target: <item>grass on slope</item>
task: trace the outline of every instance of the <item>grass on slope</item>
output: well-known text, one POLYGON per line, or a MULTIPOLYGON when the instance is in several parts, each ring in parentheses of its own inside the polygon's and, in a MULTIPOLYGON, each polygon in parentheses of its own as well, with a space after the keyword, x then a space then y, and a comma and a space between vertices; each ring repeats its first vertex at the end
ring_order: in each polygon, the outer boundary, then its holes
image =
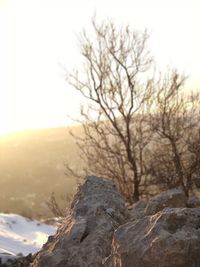
MULTIPOLYGON (((78 150, 72 137, 70 136, 68 128, 54 128, 50 129, 35 130, 20 132, 3 136, 0 137, 0 188, 1 192, 0 197, 0 212, 13 212, 36 217, 49 216, 50 214, 46 206, 45 202, 53 191, 56 195, 60 203, 65 206, 65 196, 72 194, 76 184, 75 180, 65 175, 65 168, 64 163, 68 160, 73 167, 81 167, 81 163, 78 154, 78 150)), ((77 134, 81 134, 81 126, 74 126, 73 129, 77 134)))

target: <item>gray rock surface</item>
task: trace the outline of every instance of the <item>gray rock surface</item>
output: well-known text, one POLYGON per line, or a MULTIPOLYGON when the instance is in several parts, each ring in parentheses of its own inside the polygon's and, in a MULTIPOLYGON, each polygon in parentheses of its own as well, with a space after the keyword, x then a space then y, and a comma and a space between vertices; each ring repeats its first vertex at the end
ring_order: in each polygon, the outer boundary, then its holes
POLYGON ((148 203, 148 201, 146 200, 141 200, 139 201, 131 206, 131 207, 128 208, 131 220, 132 221, 140 219, 144 217, 145 215, 146 217, 145 209, 146 211, 146 207, 148 203))
POLYGON ((143 218, 144 216, 151 215, 155 214, 160 211, 167 207, 175 208, 180 207, 198 207, 200 202, 198 198, 193 196, 188 199, 187 198, 184 193, 180 188, 175 188, 173 189, 167 190, 163 192, 162 192, 149 200, 149 201, 145 200, 141 200, 129 207, 129 211, 130 215, 132 221, 135 220, 143 218))
POLYGON ((71 206, 70 212, 68 216, 59 228, 57 232, 54 236, 51 236, 36 257, 33 264, 34 267, 93 267, 98 267, 102 266, 103 259, 109 256, 111 249, 112 238, 115 229, 126 222, 128 217, 128 213, 124 201, 112 181, 92 176, 91 177, 87 177, 85 183, 80 187, 78 192, 75 196, 71 206))
POLYGON ((192 208, 199 203, 197 198, 191 198, 190 203, 181 189, 174 189, 163 192, 147 202, 143 200, 135 204, 128 211, 125 205, 124 201, 112 181, 92 176, 86 178, 85 183, 80 187, 78 192, 75 196, 68 215, 62 223, 55 235, 50 237, 39 253, 35 257, 33 267, 200 267, 200 207, 192 208))
POLYGON ((156 196, 151 199, 150 200, 147 205, 144 212, 145 212, 146 215, 151 215, 155 214, 160 211, 167 207, 174 208, 180 207, 179 208, 188 206, 187 205, 187 198, 182 189, 180 188, 174 188, 176 189, 171 189, 163 192, 156 196))
POLYGON ((191 208, 200 207, 200 200, 198 196, 193 193, 193 194, 190 195, 187 202, 187 206, 191 208))
POLYGON ((107 260, 104 266, 107 267, 184 267, 200 267, 200 208, 195 208, 191 209, 187 208, 167 208, 162 211, 152 216, 143 217, 142 219, 127 223, 119 227, 115 232, 112 244, 112 254, 107 260))

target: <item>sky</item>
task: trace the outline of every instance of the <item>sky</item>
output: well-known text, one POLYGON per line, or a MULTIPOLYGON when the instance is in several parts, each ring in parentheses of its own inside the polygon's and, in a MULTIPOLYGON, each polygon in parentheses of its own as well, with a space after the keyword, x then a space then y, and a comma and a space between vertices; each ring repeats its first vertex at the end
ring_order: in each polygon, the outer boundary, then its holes
POLYGON ((168 67, 177 68, 180 72, 184 72, 189 78, 187 84, 188 88, 200 89, 200 32, 199 28, 200 22, 199 9, 200 11, 200 0, 70 0, 0 0, 0 135, 7 133, 25 129, 66 126, 73 122, 69 117, 78 118, 81 97, 66 83, 66 72, 80 66, 81 60, 78 37, 82 30, 90 31, 91 25, 91 19, 95 13, 98 21, 110 18, 118 25, 123 24, 128 24, 137 30, 147 29, 150 34, 149 47, 158 67, 162 70, 168 67))

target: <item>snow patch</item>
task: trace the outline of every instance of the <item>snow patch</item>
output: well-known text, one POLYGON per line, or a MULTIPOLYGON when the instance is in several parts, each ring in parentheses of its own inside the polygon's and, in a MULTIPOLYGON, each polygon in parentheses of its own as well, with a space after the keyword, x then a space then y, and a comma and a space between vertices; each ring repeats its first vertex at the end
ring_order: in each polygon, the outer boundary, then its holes
POLYGON ((6 257, 12 255, 14 256, 18 254, 22 254, 25 256, 31 253, 37 252, 42 246, 46 242, 49 235, 53 235, 56 231, 57 228, 55 226, 47 225, 35 220, 31 220, 15 214, 8 214, 0 213, 0 257, 6 257))

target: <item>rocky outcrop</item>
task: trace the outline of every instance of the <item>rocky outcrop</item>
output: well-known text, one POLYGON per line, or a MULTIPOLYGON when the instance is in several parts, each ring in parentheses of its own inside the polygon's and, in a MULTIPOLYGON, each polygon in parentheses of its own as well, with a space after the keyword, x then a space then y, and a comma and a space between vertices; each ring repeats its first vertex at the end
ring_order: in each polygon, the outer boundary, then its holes
POLYGON ((112 253, 111 257, 107 259, 106 267, 153 267, 157 266, 162 267, 200 267, 200 208, 195 208, 191 209, 187 208, 168 208, 152 216, 147 216, 133 222, 129 222, 119 227, 115 232, 112 245, 112 253))
POLYGON ((143 200, 137 203, 128 211, 125 206, 124 201, 112 181, 92 176, 86 178, 85 183, 80 187, 78 192, 75 196, 68 215, 62 223, 57 232, 54 236, 49 237, 48 242, 44 245, 42 250, 36 255, 32 267, 156 267, 200 267, 200 207, 193 208, 199 205, 199 198, 192 198, 189 203, 185 195, 181 189, 174 189, 166 191, 151 199, 148 202, 143 200))
POLYGON ((187 207, 193 208, 198 207, 200 207, 200 200, 195 193, 194 193, 190 195, 187 202, 187 207))
POLYGON ((199 199, 198 198, 193 196, 188 200, 183 191, 181 188, 175 188, 173 189, 164 191, 149 200, 149 201, 145 200, 141 200, 138 202, 132 205, 129 209, 130 216, 132 221, 143 218, 144 216, 153 215, 167 207, 174 208, 180 207, 179 208, 188 206, 188 203, 190 203, 190 207, 197 207, 197 203, 199 203, 199 199))
POLYGON ((32 266, 37 267, 95 267, 102 266, 104 258, 108 257, 111 251, 111 246, 114 230, 127 221, 128 217, 128 213, 123 200, 116 187, 112 181, 92 176, 91 177, 87 177, 85 183, 80 187, 78 192, 75 196, 71 206, 70 213, 59 228, 57 232, 54 236, 49 237, 48 241, 37 255, 32 266))
POLYGON ((144 211, 146 215, 151 215, 155 214, 160 211, 167 207, 173 208, 177 208, 186 207, 187 205, 187 198, 185 194, 181 188, 174 188, 176 189, 167 190, 156 196, 151 199, 150 200, 147 205, 145 211, 144 211))
POLYGON ((132 221, 137 220, 142 218, 147 215, 146 214, 145 211, 148 204, 148 201, 146 200, 141 200, 137 202, 128 208, 131 220, 132 221))

